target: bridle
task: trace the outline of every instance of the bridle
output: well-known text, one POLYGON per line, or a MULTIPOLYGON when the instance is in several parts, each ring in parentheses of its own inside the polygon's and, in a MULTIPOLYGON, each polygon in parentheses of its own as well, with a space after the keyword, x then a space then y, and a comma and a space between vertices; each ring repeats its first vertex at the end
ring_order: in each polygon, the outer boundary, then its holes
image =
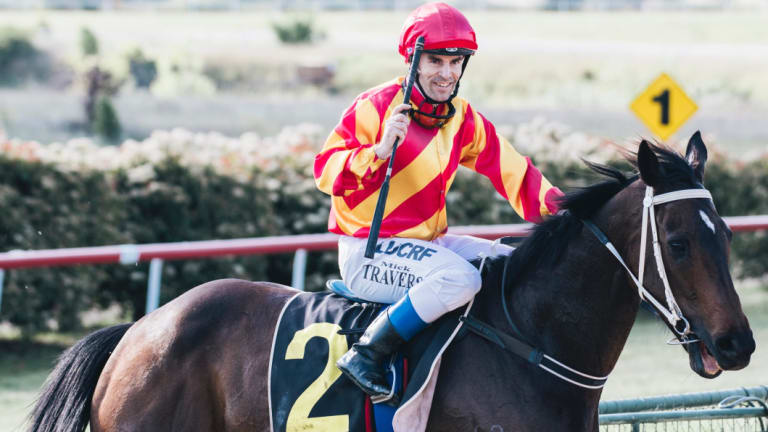
MULTIPOLYGON (((664 317, 676 334, 677 344, 689 344, 699 341, 691 330, 690 323, 684 316, 670 288, 662 256, 654 210, 655 206, 674 201, 685 199, 712 199, 711 193, 705 189, 687 189, 662 194, 654 196, 654 189, 647 185, 643 205, 640 253, 637 277, 633 274, 618 251, 603 232, 591 220, 581 220, 606 248, 613 254, 628 273, 637 287, 640 299, 651 304, 656 311, 664 317), (646 249, 649 223, 651 228, 654 255, 658 273, 665 288, 665 306, 659 301, 643 286, 646 249)), ((467 329, 481 336, 565 381, 580 387, 590 389, 600 389, 606 384, 608 376, 595 376, 581 372, 562 363, 525 342, 522 334, 514 323, 507 307, 505 294, 507 270, 511 255, 505 257, 501 283, 501 301, 508 325, 517 333, 518 337, 512 336, 474 318, 467 313, 460 320, 467 325, 467 329)), ((485 261, 484 256, 478 269, 482 272, 485 261)))
POLYGON ((637 278, 631 271, 614 246, 600 230, 589 220, 582 221, 609 250, 626 270, 637 287, 640 299, 651 304, 656 311, 663 316, 677 335, 680 344, 688 344, 700 341, 690 336, 695 335, 691 330, 689 321, 684 317, 671 290, 665 268, 658 238, 658 232, 655 214, 655 206, 674 201, 685 199, 712 199, 711 193, 705 189, 688 189, 676 191, 654 196, 654 189, 647 185, 643 205, 641 240, 637 278), (648 233, 647 228, 650 223, 651 228, 654 256, 658 274, 664 285, 666 306, 662 304, 643 286, 646 249, 648 233))

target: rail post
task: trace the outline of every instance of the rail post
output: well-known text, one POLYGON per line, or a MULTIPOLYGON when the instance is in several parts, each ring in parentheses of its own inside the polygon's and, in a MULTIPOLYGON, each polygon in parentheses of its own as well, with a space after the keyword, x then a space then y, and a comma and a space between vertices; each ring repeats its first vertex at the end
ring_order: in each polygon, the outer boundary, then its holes
POLYGON ((146 305, 146 309, 145 313, 148 314, 158 308, 159 304, 160 290, 163 260, 159 258, 153 258, 150 262, 146 305))
POLYGON ((303 291, 305 290, 305 278, 307 255, 307 249, 297 249, 295 253, 292 270, 292 279, 291 286, 296 289, 303 291))

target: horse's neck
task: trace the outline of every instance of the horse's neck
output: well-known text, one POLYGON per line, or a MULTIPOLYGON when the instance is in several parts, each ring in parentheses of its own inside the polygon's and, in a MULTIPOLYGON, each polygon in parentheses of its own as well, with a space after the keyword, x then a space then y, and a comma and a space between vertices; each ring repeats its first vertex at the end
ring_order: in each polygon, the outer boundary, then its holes
MULTIPOLYGON (((606 376, 612 371, 631 329, 639 304, 635 288, 631 287, 625 270, 589 230, 577 221, 570 221, 571 239, 556 263, 536 265, 520 273, 507 275, 514 283, 507 283, 507 302, 514 325, 528 342, 545 353, 570 367, 592 376, 606 376)), ((463 412, 465 417, 451 416, 449 423, 436 420, 435 430, 468 430, 491 419, 498 425, 536 425, 536 429, 520 427, 514 430, 597 430, 597 411, 601 390, 584 389, 562 380, 501 349, 479 337, 465 337, 447 351, 441 367, 448 377, 435 393, 436 412, 463 412)), ((502 305, 501 279, 503 271, 496 260, 486 275, 483 289, 476 299, 471 313, 510 335, 516 332, 507 322, 502 305)), ((607 205, 593 219, 624 254, 635 239, 630 231, 637 219, 637 228, 640 223, 637 213, 620 217, 619 208, 607 205)))
MULTIPOLYGON (((639 303, 635 289, 628 284, 629 280, 625 271, 618 262, 587 228, 583 227, 580 234, 569 243, 560 260, 552 266, 529 270, 508 291, 508 302, 513 320, 525 337, 545 353, 584 373, 597 376, 605 376, 611 372, 623 348, 636 315, 639 303)), ((595 216, 594 222, 603 228, 621 251, 630 242, 631 236, 625 222, 617 223, 613 209, 607 208, 595 216)), ((498 301, 489 301, 484 308, 488 320, 508 329, 502 308, 498 306, 498 301)))

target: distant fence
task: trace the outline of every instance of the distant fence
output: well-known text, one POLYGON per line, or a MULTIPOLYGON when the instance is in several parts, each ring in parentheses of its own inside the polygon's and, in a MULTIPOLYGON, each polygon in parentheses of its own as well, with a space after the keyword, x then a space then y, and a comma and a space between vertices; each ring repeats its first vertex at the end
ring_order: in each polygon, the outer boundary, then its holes
POLYGON ((600 403, 599 412, 600 431, 605 432, 651 432, 664 431, 729 432, 768 431, 768 386, 755 387, 721 391, 697 393, 614 401, 605 401, 600 403))
MULTIPOLYGON (((293 252, 300 249, 309 250, 329 250, 337 248, 338 235, 326 233, 252 238, 131 245, 121 245, 41 250, 18 250, 0 253, 0 269, 10 269, 84 264, 115 263, 131 264, 154 259, 183 259, 200 258, 231 255, 266 254, 293 252)), ((507 236, 514 237, 525 237, 533 224, 512 224, 457 226, 449 228, 449 233, 460 235, 471 235, 482 238, 493 239, 507 236)), ((723 219, 733 232, 743 232, 768 230, 768 215, 723 217, 723 219)))
MULTIPOLYGON (((150 266, 146 310, 147 314, 158 307, 163 260, 203 258, 228 255, 270 254, 276 253, 295 252, 293 267, 292 287, 303 290, 307 251, 312 250, 330 250, 336 248, 338 236, 331 234, 308 234, 301 235, 202 241, 132 245, 121 245, 45 250, 22 250, 0 253, 0 311, 2 306, 2 297, 4 272, 10 269, 88 264, 111 263, 133 264, 150 260, 150 266)), ((450 227, 449 232, 453 234, 470 235, 488 239, 494 239, 507 236, 516 237, 525 237, 532 224, 501 224, 497 225, 450 227)), ((734 232, 768 230, 768 215, 725 217, 724 220, 734 232)))
MULTIPOLYGON (((295 252, 293 267, 292 287, 303 290, 307 251, 314 250, 331 250, 337 247, 338 236, 332 233, 202 241, 133 245, 120 245, 44 250, 20 250, 0 253, 0 311, 2 306, 3 279, 5 271, 10 269, 110 263, 133 264, 150 260, 146 309, 147 314, 159 306, 160 285, 163 260, 206 258, 229 255, 272 254, 276 253, 295 252)), ((532 224, 508 224, 503 225, 451 227, 450 234, 471 235, 483 238, 494 239, 506 236, 525 237, 532 224)), ((761 225, 768 230, 768 215, 762 220, 755 219, 742 221, 738 226, 749 228, 761 225)))
MULTIPOLYGON (((0 8, 19 8, 78 9, 101 10, 144 9, 211 10, 243 10, 252 9, 293 10, 410 10, 424 3, 420 0, 0 0, 0 8)), ((766 0, 566 0, 457 0, 450 3, 463 10, 488 10, 492 9, 573 11, 578 10, 680 10, 703 9, 719 10, 730 9, 767 9, 766 0)))

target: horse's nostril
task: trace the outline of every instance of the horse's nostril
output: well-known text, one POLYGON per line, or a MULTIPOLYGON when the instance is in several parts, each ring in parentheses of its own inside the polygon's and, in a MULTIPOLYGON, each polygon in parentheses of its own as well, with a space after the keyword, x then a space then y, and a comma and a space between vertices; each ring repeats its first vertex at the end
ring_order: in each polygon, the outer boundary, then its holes
POLYGON ((722 355, 729 356, 748 356, 754 352, 755 347, 755 343, 753 338, 751 332, 745 332, 743 333, 738 333, 725 335, 715 340, 715 346, 722 355))
POLYGON ((731 337, 725 336, 727 337, 722 337, 718 339, 715 344, 718 350, 722 352, 729 353, 735 349, 735 343, 731 337))

